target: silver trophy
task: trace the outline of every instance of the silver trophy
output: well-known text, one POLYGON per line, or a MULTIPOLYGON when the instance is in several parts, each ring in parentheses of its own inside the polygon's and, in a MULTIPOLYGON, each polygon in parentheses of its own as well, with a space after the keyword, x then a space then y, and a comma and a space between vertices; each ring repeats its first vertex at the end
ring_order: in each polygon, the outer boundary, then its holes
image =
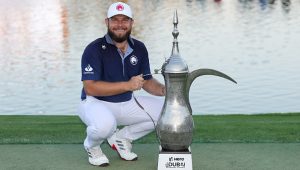
POLYGON ((160 118, 159 118, 156 129, 160 144, 160 152, 158 164, 158 169, 178 168, 179 169, 191 169, 192 165, 186 165, 191 164, 191 160, 187 162, 187 159, 191 159, 191 155, 190 146, 192 142, 194 124, 192 116, 192 109, 189 100, 189 92, 192 82, 198 77, 204 75, 213 75, 222 77, 236 83, 232 78, 221 72, 211 69, 199 69, 189 72, 187 65, 181 57, 179 51, 177 38, 179 34, 177 27, 178 21, 177 11, 175 11, 173 20, 174 28, 172 34, 174 38, 171 55, 162 66, 161 71, 164 77, 166 89, 166 95, 160 118), (190 153, 190 157, 185 157, 186 153, 190 153))

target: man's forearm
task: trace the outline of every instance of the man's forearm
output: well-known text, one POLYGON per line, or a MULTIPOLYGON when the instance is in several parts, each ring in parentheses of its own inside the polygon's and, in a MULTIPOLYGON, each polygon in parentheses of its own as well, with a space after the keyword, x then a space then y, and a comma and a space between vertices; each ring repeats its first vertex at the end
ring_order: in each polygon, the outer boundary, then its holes
POLYGON ((147 80, 146 81, 143 87, 144 90, 153 95, 160 96, 165 96, 165 86, 156 80, 157 79, 151 78, 153 79, 147 80))
POLYGON ((101 81, 85 80, 87 81, 83 81, 84 89, 87 95, 94 96, 108 96, 120 94, 125 92, 129 91, 127 87, 126 82, 107 82, 101 81))

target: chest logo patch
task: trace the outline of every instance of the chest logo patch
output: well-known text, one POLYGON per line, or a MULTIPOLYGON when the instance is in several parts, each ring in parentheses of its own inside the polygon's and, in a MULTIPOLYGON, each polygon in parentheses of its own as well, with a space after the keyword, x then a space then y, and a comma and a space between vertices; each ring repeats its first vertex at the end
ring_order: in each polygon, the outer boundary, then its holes
POLYGON ((130 58, 130 62, 132 65, 136 65, 138 62, 138 58, 134 55, 133 54, 130 58))

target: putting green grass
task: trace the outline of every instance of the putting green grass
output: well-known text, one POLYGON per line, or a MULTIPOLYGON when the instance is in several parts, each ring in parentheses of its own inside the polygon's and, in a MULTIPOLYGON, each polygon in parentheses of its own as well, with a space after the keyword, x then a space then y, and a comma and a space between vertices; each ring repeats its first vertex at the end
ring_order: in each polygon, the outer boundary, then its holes
MULTIPOLYGON (((300 142, 300 113, 287 113, 283 114, 277 113, 272 114, 242 115, 200 115, 193 116, 195 125, 193 140, 193 143, 296 143, 300 142)), ((77 116, 22 116, 0 115, 0 144, 81 144, 85 136, 85 126, 77 116)), ((137 143, 144 144, 147 143, 158 143, 154 132, 141 139, 134 142, 137 143)))
MULTIPOLYGON (((133 151, 139 156, 138 161, 125 161, 121 160, 116 152, 109 148, 107 144, 103 144, 101 148, 108 158, 110 162, 109 166, 104 168, 93 166, 88 163, 88 157, 81 144, 32 144, 28 145, 20 144, 8 144, 0 145, 0 169, 3 170, 99 170, 103 169, 108 170, 157 170, 158 150, 158 144, 135 144, 133 147, 133 151)), ((299 158, 300 152, 300 143, 195 143, 191 145, 193 164, 193 170, 299 170, 300 164, 299 158)))

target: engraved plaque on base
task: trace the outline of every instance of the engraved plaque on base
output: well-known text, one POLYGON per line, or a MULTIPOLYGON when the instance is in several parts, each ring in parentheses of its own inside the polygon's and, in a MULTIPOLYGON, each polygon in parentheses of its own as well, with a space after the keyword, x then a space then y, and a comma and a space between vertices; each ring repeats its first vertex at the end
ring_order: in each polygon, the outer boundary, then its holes
POLYGON ((162 151, 160 146, 160 150, 158 160, 158 166, 157 170, 192 170, 192 155, 190 149, 190 147, 188 151, 175 151, 177 152, 169 151, 162 151))

